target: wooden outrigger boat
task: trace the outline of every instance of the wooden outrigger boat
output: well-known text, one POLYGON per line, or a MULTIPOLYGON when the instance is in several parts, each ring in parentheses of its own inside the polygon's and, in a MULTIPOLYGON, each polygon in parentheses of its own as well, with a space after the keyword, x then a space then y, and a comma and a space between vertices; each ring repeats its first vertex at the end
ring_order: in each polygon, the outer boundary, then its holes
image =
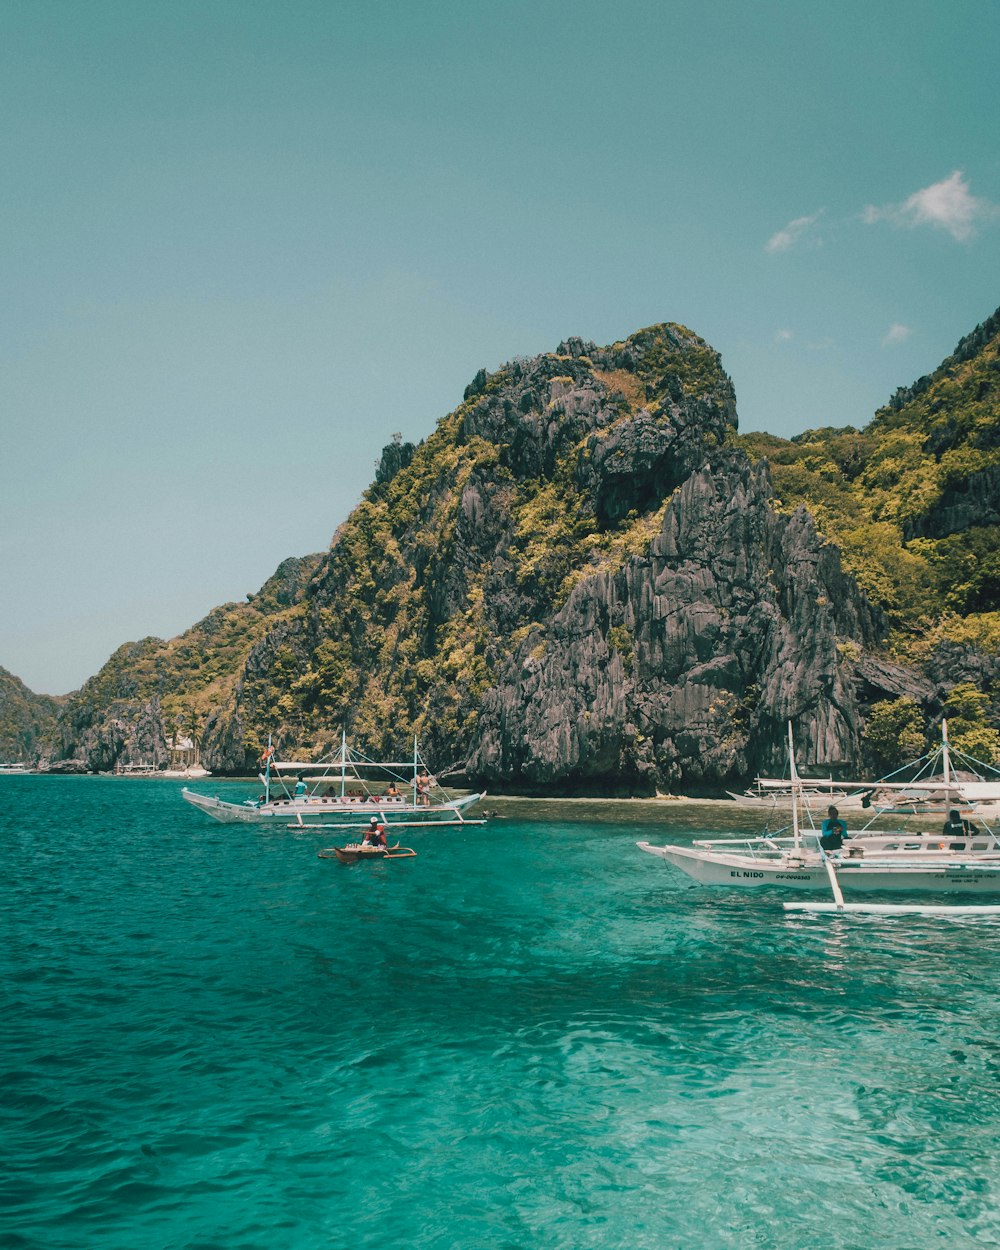
POLYGON ((351 864, 362 862, 371 862, 392 859, 415 857, 417 853, 414 849, 396 844, 390 847, 372 846, 355 843, 350 843, 342 847, 337 845, 317 852, 319 858, 336 858, 340 863, 351 864))
MULTIPOLYGON (((1000 838, 986 824, 961 821, 961 833, 885 831, 868 828, 851 834, 840 849, 825 851, 815 830, 803 831, 799 821, 798 796, 792 806, 792 837, 762 836, 739 839, 701 839, 689 846, 637 843, 640 850, 667 862, 701 884, 742 889, 769 887, 798 892, 832 889, 834 903, 785 903, 788 910, 934 914, 1000 915, 1000 904, 983 904, 965 908, 928 904, 845 903, 844 894, 890 893, 952 895, 1000 895, 1000 838)), ((797 787, 791 729, 789 725, 789 752, 792 786, 797 787)))
POLYGON ((180 794, 189 803, 220 822, 280 823, 289 828, 356 829, 367 824, 374 814, 383 824, 398 827, 481 824, 485 821, 464 814, 485 796, 479 792, 451 799, 428 772, 414 739, 413 757, 405 761, 375 761, 348 747, 344 734, 337 757, 316 762, 276 759, 270 740, 261 760, 260 780, 264 791, 257 799, 237 802, 183 788, 180 794))
POLYGON ((905 765, 886 777, 871 781, 852 781, 802 777, 794 772, 783 778, 758 777, 750 788, 743 793, 727 792, 732 799, 744 806, 769 807, 790 807, 796 803, 802 808, 835 805, 843 809, 861 809, 887 815, 944 814, 954 808, 974 808, 984 814, 1000 814, 1000 771, 959 751, 949 744, 947 720, 942 720, 941 742, 924 756, 905 765), (955 769, 953 756, 962 765, 962 771, 955 769))

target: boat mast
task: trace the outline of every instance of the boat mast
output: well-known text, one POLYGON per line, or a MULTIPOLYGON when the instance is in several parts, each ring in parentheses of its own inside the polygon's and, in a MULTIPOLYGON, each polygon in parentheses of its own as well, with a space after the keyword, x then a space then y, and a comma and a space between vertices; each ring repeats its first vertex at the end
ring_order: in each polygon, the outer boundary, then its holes
POLYGON ((269 732, 265 764, 264 784, 265 790, 265 804, 269 802, 270 794, 270 774, 271 762, 273 754, 272 743, 272 736, 269 732))
POLYGON ((947 719, 942 719, 942 746, 943 774, 946 796, 950 801, 950 796, 949 792, 951 771, 950 764, 950 756, 947 729, 947 719))
POLYGON ((792 791, 792 803, 793 837, 796 850, 801 850, 801 838, 798 809, 800 794, 800 784, 795 765, 792 724, 789 720, 788 725, 788 744, 790 776, 792 791))
POLYGON ((345 796, 346 772, 346 755, 347 751, 346 742, 346 729, 342 726, 341 770, 340 798, 343 800, 345 796))

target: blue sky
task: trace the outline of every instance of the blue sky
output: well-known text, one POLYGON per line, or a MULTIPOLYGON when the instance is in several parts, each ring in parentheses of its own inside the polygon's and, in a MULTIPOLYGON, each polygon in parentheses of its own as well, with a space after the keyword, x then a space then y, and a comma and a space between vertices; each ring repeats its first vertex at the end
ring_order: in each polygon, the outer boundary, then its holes
POLYGON ((896 388, 931 370, 1000 303, 1000 149, 997 120, 998 8, 964 0, 807 5, 776 0, 661 1, 325 3, 0 0, 0 88, 4 209, 0 335, 3 490, 0 494, 0 663, 40 692, 63 693, 81 684, 126 639, 177 634, 217 604, 255 591, 284 557, 323 549, 371 479, 378 453, 396 430, 417 441, 456 403, 477 369, 553 348, 571 333, 606 344, 658 320, 682 321, 717 347, 736 386, 741 426, 789 436, 816 425, 864 424, 896 388))

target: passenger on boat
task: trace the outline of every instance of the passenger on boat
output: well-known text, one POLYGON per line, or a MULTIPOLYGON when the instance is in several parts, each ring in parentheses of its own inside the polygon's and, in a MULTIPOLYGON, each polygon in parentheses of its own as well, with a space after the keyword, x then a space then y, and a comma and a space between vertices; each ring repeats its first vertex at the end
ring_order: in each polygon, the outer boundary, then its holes
POLYGON ((294 789, 294 795, 296 798, 303 797, 307 794, 307 785, 302 774, 299 774, 296 781, 294 789))
POLYGON ((970 836, 973 832, 973 826, 969 821, 962 819, 959 809, 951 809, 948 818, 943 827, 944 836, 953 838, 970 836))
POLYGON ((399 792, 394 781, 390 781, 385 790, 385 797, 395 798, 399 797, 399 792))
POLYGON ((425 769, 421 769, 416 779, 416 786, 417 804, 425 806, 430 806, 430 789, 431 779, 425 769))
POLYGON ((827 819, 822 822, 819 844, 825 851, 837 850, 842 847, 844 838, 848 836, 846 823, 839 818, 838 809, 832 805, 828 809, 827 819))
POLYGON ((377 847, 387 849, 387 842, 385 829, 385 825, 380 822, 377 817, 373 816, 370 820, 369 827, 366 831, 362 842, 362 846, 377 847))

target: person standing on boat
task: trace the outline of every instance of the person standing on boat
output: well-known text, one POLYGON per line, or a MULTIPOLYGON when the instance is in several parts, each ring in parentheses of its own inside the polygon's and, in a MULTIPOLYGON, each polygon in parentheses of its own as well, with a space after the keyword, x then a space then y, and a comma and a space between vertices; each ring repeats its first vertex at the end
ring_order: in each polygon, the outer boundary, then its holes
POLYGON ((828 809, 827 817, 822 823, 819 843, 824 851, 837 850, 842 847, 844 839, 848 836, 846 823, 839 817, 838 810, 835 806, 831 805, 828 809))
POLYGON ((971 823, 963 819, 958 809, 951 809, 948 818, 943 827, 944 837, 959 838, 971 835, 973 831, 971 823))
POLYGON ((421 769, 416 778, 416 788, 417 804, 424 806, 430 806, 430 793, 431 779, 425 767, 421 769))
POLYGON ((294 789, 294 798, 300 798, 305 797, 307 793, 307 785, 302 774, 300 773, 297 778, 294 789))

